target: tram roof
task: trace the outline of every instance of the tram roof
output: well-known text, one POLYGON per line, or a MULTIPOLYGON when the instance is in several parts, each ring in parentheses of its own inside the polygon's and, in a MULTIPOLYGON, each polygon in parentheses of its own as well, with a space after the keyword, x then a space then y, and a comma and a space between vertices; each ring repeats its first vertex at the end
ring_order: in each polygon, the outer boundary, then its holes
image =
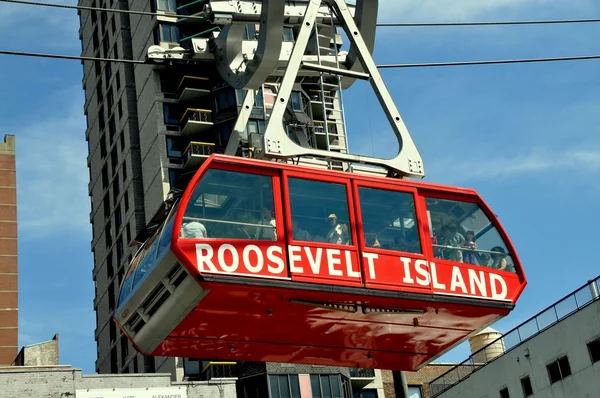
POLYGON ((396 181, 402 185, 421 189, 441 191, 459 194, 475 195, 479 196, 476 190, 472 188, 463 187, 406 179, 395 178, 373 174, 365 174, 345 171, 331 170, 308 166, 300 164, 292 164, 252 158, 245 158, 237 156, 220 154, 212 154, 198 170, 203 170, 210 167, 210 165, 215 163, 224 164, 235 166, 247 166, 253 168, 263 168, 274 170, 285 170, 297 172, 305 172, 311 175, 319 174, 324 176, 341 177, 347 178, 350 174, 352 179, 367 181, 396 181))

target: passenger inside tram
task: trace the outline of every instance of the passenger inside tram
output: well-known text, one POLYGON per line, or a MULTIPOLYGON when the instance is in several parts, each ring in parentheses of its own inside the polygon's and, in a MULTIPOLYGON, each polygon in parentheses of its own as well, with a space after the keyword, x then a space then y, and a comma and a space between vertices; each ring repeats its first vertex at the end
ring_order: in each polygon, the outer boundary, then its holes
POLYGON ((434 250, 435 257, 441 259, 494 268, 494 269, 515 272, 513 262, 499 233, 490 220, 477 204, 472 203, 433 198, 427 198, 426 202, 434 250))

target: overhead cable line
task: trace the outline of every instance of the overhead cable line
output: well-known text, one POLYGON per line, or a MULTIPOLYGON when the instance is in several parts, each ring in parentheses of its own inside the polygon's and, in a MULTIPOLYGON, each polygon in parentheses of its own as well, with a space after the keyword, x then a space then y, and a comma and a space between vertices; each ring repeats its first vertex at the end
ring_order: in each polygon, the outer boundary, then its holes
MULTIPOLYGON (((440 22, 392 23, 379 23, 375 26, 382 27, 430 27, 465 26, 484 26, 507 25, 527 25, 550 24, 599 23, 600 18, 596 19, 571 19, 549 20, 500 21, 466 22, 440 22)), ((182 19, 194 19, 207 20, 206 17, 199 15, 186 15, 141 11, 82 6, 76 5, 66 5, 53 3, 37 2, 22 0, 0 0, 1 2, 39 6, 60 8, 93 11, 102 11, 128 14, 170 17, 182 19)))
POLYGON ((473 61, 446 62, 432 63, 395 64, 389 64, 377 65, 377 68, 382 69, 407 68, 432 67, 468 66, 482 65, 505 64, 532 63, 550 62, 569 61, 600 59, 600 55, 592 55, 588 56, 580 56, 562 57, 544 58, 522 59, 495 60, 473 61))
POLYGON ((2 2, 37 6, 52 7, 56 8, 71 9, 93 11, 101 11, 128 14, 152 16, 156 16, 169 17, 181 19, 198 19, 206 21, 207 19, 203 16, 187 15, 183 15, 163 13, 131 10, 126 10, 107 8, 93 7, 74 5, 67 5, 52 3, 37 2, 22 0, 0 0, 2 2))
POLYGON ((91 61, 101 61, 117 63, 144 64, 148 64, 148 62, 141 60, 118 59, 106 58, 95 57, 79 56, 63 55, 57 54, 33 53, 29 52, 13 51, 0 50, 0 55, 13 55, 18 56, 39 57, 43 58, 66 59, 70 60, 91 61))
POLYGON ((457 26, 484 26, 507 25, 527 25, 550 24, 563 24, 586 23, 596 23, 600 22, 600 18, 596 19, 573 19, 551 20, 540 20, 518 21, 499 21, 477 22, 456 22, 416 23, 378 23, 377 27, 434 27, 457 26))
MULTIPOLYGON (((600 59, 600 55, 590 55, 588 56, 554 57, 550 58, 515 59, 499 60, 467 61, 449 62, 427 63, 395 64, 386 64, 376 65, 377 68, 382 69, 417 68, 432 67, 472 66, 481 65, 506 64, 531 63, 556 62, 565 61, 578 61, 585 60, 600 59)), ((87 61, 100 61, 116 63, 144 64, 153 65, 160 65, 162 62, 152 62, 141 60, 120 59, 93 57, 38 53, 0 50, 0 55, 10 55, 49 58, 63 59, 87 61)), ((168 59, 163 60, 168 62, 168 59)))

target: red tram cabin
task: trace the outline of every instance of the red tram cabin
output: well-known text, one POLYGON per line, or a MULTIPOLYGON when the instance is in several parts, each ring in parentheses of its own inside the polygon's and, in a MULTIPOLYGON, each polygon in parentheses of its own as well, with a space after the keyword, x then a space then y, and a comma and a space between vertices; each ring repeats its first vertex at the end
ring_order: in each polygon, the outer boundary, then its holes
POLYGON ((299 363, 382 369, 415 370, 510 312, 527 282, 513 245, 494 214, 474 190, 395 179, 315 169, 294 165, 213 154, 199 169, 179 201, 171 209, 166 221, 138 251, 123 282, 115 320, 139 351, 147 355, 192 357, 228 360, 299 363))

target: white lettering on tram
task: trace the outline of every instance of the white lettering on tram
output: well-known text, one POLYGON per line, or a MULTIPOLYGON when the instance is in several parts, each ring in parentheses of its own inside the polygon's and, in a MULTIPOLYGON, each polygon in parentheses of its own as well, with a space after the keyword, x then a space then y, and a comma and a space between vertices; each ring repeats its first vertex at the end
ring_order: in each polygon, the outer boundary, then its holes
MULTIPOLYGON (((465 267, 444 265, 439 266, 424 259, 414 259, 407 257, 381 256, 375 253, 362 253, 366 281, 373 283, 381 282, 390 285, 410 285, 421 288, 431 287, 434 292, 500 299, 506 299, 508 295, 508 284, 501 275, 465 267)), ((196 244, 197 267, 200 272, 234 273, 260 276, 289 277, 285 264, 283 248, 279 246, 260 247, 252 244, 241 247, 223 243, 217 247, 207 244, 196 244)), ((349 278, 360 280, 361 274, 356 251, 328 248, 304 247, 290 245, 288 249, 289 263, 289 273, 299 275, 345 279, 349 278)))

